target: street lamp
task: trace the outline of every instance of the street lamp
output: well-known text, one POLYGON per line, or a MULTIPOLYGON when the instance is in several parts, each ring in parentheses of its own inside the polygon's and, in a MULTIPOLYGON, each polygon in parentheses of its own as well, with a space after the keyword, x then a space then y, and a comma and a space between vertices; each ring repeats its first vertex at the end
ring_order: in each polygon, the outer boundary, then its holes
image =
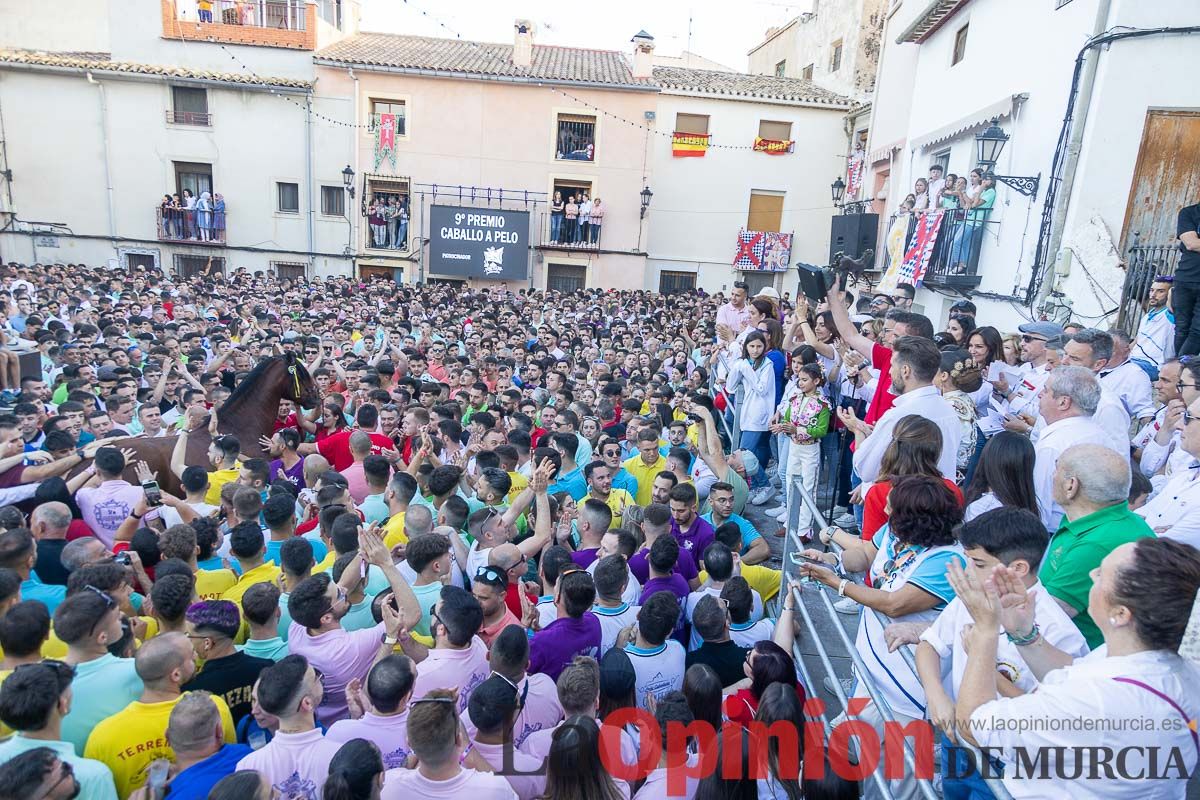
POLYGON ((640 193, 641 203, 640 214, 640 218, 644 219, 652 198, 653 193, 649 187, 645 186, 640 193))
POLYGON ((831 185, 833 203, 835 207, 842 207, 846 185, 839 175, 831 185))
POLYGON ((988 127, 975 136, 977 148, 977 164, 986 173, 990 173, 994 180, 1009 186, 1025 196, 1036 199, 1040 184, 1040 173, 1036 176, 1017 176, 997 175, 992 172, 1006 143, 1011 138, 998 124, 998 118, 992 118, 988 127))
POLYGON ((355 195, 355 186, 354 184, 355 172, 348 164, 342 172, 344 188, 348 194, 348 198, 344 205, 345 216, 348 224, 348 239, 344 254, 350 256, 353 251, 353 226, 351 216, 351 209, 355 195))

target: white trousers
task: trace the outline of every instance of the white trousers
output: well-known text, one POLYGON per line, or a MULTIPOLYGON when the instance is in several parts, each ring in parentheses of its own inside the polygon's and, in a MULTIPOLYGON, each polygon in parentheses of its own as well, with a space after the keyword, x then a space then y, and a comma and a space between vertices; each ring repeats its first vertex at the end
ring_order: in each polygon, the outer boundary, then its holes
MULTIPOLYGON (((788 452, 784 487, 790 487, 794 477, 799 477, 815 502, 820 463, 820 443, 799 444, 789 439, 788 452)), ((789 491, 785 496, 792 502, 800 503, 798 529, 802 534, 811 529, 815 521, 808 507, 802 503, 799 497, 789 491)), ((789 505, 789 520, 791 517, 791 509, 789 505)))

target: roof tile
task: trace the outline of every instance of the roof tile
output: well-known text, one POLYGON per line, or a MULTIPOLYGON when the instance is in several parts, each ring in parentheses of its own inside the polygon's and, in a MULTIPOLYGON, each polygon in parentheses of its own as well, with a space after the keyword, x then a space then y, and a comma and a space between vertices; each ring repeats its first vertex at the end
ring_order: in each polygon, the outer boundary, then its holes
POLYGON ((113 61, 102 53, 61 53, 21 50, 0 50, 0 64, 19 64, 56 67, 69 69, 154 75, 166 77, 219 81, 249 85, 262 85, 304 89, 311 85, 301 80, 185 68, 179 66, 157 65, 113 61))
POLYGON ((657 66, 653 70, 654 81, 664 89, 686 90, 726 97, 777 100, 825 105, 836 108, 849 108, 852 104, 850 98, 828 91, 805 79, 779 77, 676 67, 657 66))
POLYGON ((512 60, 513 45, 380 33, 362 33, 342 40, 318 52, 316 59, 371 66, 430 70, 471 75, 507 77, 655 88, 651 80, 634 78, 629 62, 623 54, 616 51, 534 45, 530 67, 517 66, 512 60))

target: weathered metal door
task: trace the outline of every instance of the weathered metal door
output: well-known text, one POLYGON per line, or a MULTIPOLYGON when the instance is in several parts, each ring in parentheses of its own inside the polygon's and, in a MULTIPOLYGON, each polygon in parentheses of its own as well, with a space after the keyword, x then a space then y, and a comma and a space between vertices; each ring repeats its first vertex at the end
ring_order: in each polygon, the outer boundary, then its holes
POLYGON ((1131 187, 1122 239, 1122 253, 1133 244, 1132 235, 1137 232, 1140 245, 1164 245, 1174 242, 1178 211, 1184 206, 1200 202, 1200 112, 1150 110, 1147 114, 1143 137, 1131 187))

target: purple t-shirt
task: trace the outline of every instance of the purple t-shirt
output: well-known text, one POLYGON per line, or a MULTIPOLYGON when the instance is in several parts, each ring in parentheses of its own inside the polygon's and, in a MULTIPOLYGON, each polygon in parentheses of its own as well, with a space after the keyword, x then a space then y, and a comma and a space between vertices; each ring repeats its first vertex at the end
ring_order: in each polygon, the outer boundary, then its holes
POLYGON ((679 543, 681 549, 689 552, 692 556, 694 561, 700 561, 706 548, 715 541, 715 531, 712 525, 701 517, 696 515, 687 531, 681 530, 676 520, 672 517, 672 533, 679 543))
POLYGON ((644 583, 642 593, 639 599, 639 605, 645 605, 648 599, 657 592, 665 590, 674 593, 680 602, 681 608, 685 606, 690 591, 687 581, 676 571, 667 578, 657 577, 650 579, 644 583))
MULTIPOLYGON (((649 579, 649 573, 648 558, 649 548, 644 548, 631 556, 628 563, 631 573, 644 585, 649 579)), ((694 557, 686 550, 681 548, 675 567, 676 573, 682 576, 686 583, 699 577, 694 557)))
POLYGON ((558 619, 535 634, 530 643, 530 673, 544 673, 556 682, 561 672, 572 662, 576 655, 587 655, 598 659, 602 636, 600 621, 590 612, 586 612, 579 618, 564 617, 558 619))
POLYGON ((304 460, 302 459, 295 464, 290 468, 285 468, 281 459, 276 459, 271 462, 269 466, 270 472, 270 483, 281 477, 300 489, 306 488, 306 486, 303 474, 304 460))
POLYGON ((580 568, 586 570, 593 562, 597 560, 598 554, 598 548, 588 548, 586 549, 578 550, 572 553, 571 557, 574 563, 580 568))

